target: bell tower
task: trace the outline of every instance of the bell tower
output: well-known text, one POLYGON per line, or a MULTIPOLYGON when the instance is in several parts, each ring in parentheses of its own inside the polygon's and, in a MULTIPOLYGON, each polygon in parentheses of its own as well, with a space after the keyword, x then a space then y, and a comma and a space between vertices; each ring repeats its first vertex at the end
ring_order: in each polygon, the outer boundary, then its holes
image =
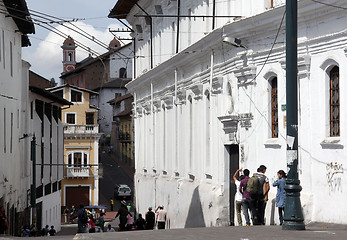
POLYGON ((65 73, 74 70, 76 66, 76 56, 75 52, 76 46, 74 40, 69 35, 68 38, 66 38, 62 46, 61 47, 63 50, 63 62, 62 60, 63 66, 63 73, 65 73))

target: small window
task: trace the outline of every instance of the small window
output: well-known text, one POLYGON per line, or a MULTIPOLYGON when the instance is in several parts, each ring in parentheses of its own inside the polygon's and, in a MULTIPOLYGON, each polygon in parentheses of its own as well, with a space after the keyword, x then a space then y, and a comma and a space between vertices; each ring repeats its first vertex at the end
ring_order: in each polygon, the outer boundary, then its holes
POLYGON ((127 73, 125 68, 120 68, 119 73, 119 78, 127 78, 127 73))
POLYGON ((77 91, 71 90, 71 102, 82 102, 82 93, 77 91))
POLYGON ((336 136, 340 136, 340 111, 339 90, 339 68, 340 67, 336 66, 330 71, 330 122, 330 136, 334 137, 336 136))
POLYGON ((84 166, 87 166, 88 162, 88 156, 85 152, 84 155, 83 162, 84 166))
POLYGON ((66 122, 69 124, 76 124, 75 118, 75 114, 73 113, 67 113, 66 118, 66 122))
POLYGON ((90 125, 94 125, 94 113, 86 113, 86 124, 90 125))
POLYGON ((78 152, 75 152, 74 155, 74 167, 81 167, 82 163, 82 153, 78 152))
POLYGON ((278 138, 278 100, 277 81, 277 77, 276 77, 271 80, 271 113, 272 131, 272 138, 278 138))

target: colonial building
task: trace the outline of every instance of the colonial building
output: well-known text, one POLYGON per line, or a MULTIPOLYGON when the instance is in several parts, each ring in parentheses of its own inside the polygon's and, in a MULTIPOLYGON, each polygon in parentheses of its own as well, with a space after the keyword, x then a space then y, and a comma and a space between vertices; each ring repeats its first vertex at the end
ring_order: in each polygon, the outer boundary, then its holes
POLYGON ((98 205, 99 199, 99 177, 102 172, 98 157, 100 133, 99 132, 99 126, 97 123, 97 115, 98 109, 90 105, 90 96, 98 93, 86 89, 66 84, 61 86, 48 89, 51 92, 58 96, 60 96, 74 104, 73 106, 67 106, 63 109, 62 116, 62 121, 64 124, 64 161, 65 165, 64 170, 64 178, 62 181, 61 205, 70 207, 73 205, 78 207, 81 202, 85 205, 98 205))
POLYGON ((10 1, 0 0, 1 7, 0 18, 0 137, 0 207, 3 206, 8 217, 9 228, 8 233, 13 235, 19 232, 18 226, 25 221, 30 222, 31 211, 30 206, 30 186, 31 182, 30 159, 30 143, 29 139, 20 140, 24 134, 29 134, 29 126, 28 122, 29 110, 27 103, 29 100, 29 88, 28 69, 30 65, 22 60, 22 47, 27 47, 31 45, 27 35, 35 33, 34 25, 31 20, 22 20, 30 16, 26 2, 17 0, 10 1))
MULTIPOLYGON (((143 56, 136 61, 136 77, 126 86, 134 96, 135 152, 135 181, 136 207, 138 212, 145 212, 148 206, 163 204, 168 212, 170 227, 223 226, 234 223, 234 198, 235 188, 232 176, 237 168, 247 168, 254 173, 261 163, 268 167, 266 174, 270 180, 270 186, 276 179, 276 172, 281 169, 287 171, 286 148, 286 133, 285 44, 284 1, 225 1, 218 3, 206 0, 189 1, 155 1, 139 0, 130 4, 123 0, 119 0, 109 16, 124 16, 133 28, 136 45, 135 56, 143 56), (161 15, 179 15, 179 19, 157 16, 161 15), (227 19, 217 15, 229 15, 234 17, 227 19), (146 18, 140 17, 147 14, 154 16, 146 18)), ((302 188, 301 197, 305 221, 319 221, 345 224, 346 207, 344 203, 347 196, 343 190, 346 183, 343 158, 347 154, 343 144, 347 139, 345 126, 346 114, 342 104, 346 89, 341 80, 346 73, 346 27, 347 19, 345 10, 347 3, 341 0, 331 0, 329 6, 312 1, 299 1, 298 38, 299 133, 299 163, 298 170, 302 188), (338 198, 341 204, 331 205, 338 198)), ((266 225, 278 222, 277 212, 273 212, 275 205, 276 188, 271 188, 266 211, 266 225)))
POLYGON ((121 161, 130 167, 134 169, 135 165, 134 159, 133 136, 133 127, 132 110, 133 96, 130 94, 124 94, 126 95, 119 96, 107 102, 113 107, 112 135, 111 142, 112 146, 114 146, 114 151, 120 161, 121 161))
MULTIPOLYGON (((63 175, 64 154, 63 149, 63 126, 61 117, 62 115, 62 105, 71 106, 70 102, 62 98, 55 95, 50 92, 38 87, 29 85, 29 101, 30 105, 27 107, 28 123, 24 124, 27 131, 21 139, 29 144, 25 149, 27 162, 23 163, 23 168, 30 170, 30 179, 22 184, 29 186, 33 179, 32 170, 33 152, 35 152, 36 170, 36 226, 38 230, 48 225, 54 225, 56 230, 60 232, 61 218, 61 190, 63 175), (32 141, 34 136, 36 142, 32 141)), ((28 225, 31 221, 25 221, 19 227, 24 224, 28 225)))
POLYGON ((101 55, 95 58, 90 56, 80 62, 76 62, 76 45, 74 41, 70 36, 64 42, 62 46, 63 52, 63 72, 60 78, 63 84, 68 84, 98 92, 99 94, 91 96, 91 104, 99 108, 98 122, 100 127, 100 131, 106 135, 111 135, 112 123, 112 107, 105 103, 117 94, 124 95, 127 91, 124 85, 131 80, 132 74, 132 44, 123 45, 122 47, 119 41, 115 38, 110 42, 108 51, 101 55))

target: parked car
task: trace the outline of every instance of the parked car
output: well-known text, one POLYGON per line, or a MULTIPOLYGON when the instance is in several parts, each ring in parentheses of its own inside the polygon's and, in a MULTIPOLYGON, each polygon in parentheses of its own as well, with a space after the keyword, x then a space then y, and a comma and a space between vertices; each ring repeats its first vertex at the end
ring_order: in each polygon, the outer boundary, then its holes
POLYGON ((117 184, 114 191, 114 197, 117 198, 130 198, 131 196, 131 190, 129 186, 125 184, 117 184))

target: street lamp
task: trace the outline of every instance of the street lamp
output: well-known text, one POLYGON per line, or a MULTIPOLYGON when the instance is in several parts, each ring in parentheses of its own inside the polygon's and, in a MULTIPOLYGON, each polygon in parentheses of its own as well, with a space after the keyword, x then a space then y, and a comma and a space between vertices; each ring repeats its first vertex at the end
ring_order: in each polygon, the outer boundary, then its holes
POLYGON ((302 188, 300 185, 300 181, 298 178, 297 168, 298 164, 298 108, 297 77, 297 0, 286 0, 286 95, 287 127, 287 167, 289 168, 288 177, 284 188, 286 191, 286 198, 284 216, 284 222, 282 226, 282 230, 305 230, 305 227, 303 215, 301 207, 300 196, 300 192, 302 188))

